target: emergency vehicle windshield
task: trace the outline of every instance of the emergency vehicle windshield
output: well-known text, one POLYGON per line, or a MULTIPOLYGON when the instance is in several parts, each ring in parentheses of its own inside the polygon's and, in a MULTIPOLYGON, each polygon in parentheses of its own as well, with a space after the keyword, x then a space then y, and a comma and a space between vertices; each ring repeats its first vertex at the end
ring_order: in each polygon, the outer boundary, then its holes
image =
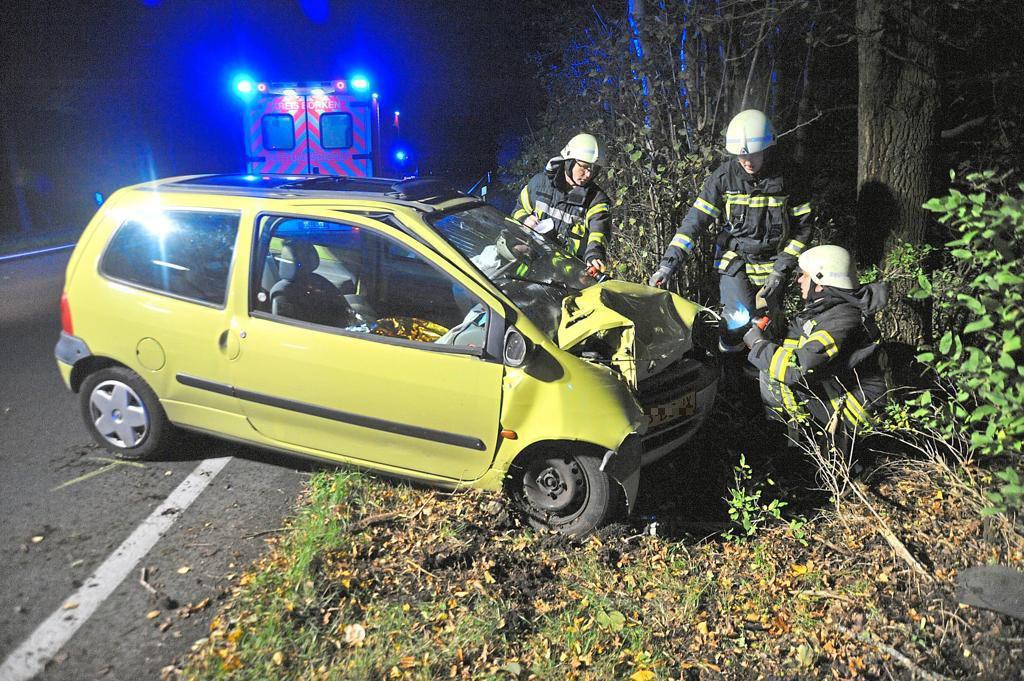
POLYGON ((580 290, 595 283, 596 279, 589 275, 583 262, 563 251, 558 244, 506 216, 491 206, 477 206, 469 209, 445 215, 432 221, 435 230, 473 264, 550 337, 554 338, 561 310, 561 302, 567 293, 580 290))

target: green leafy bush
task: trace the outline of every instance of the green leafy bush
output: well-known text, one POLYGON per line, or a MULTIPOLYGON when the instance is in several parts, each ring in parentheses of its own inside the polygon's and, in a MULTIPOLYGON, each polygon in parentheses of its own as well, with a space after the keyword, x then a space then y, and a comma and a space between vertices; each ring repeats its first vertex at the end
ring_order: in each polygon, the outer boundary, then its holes
MULTIPOLYGON (((917 357, 933 369, 942 388, 920 394, 912 405, 917 408, 910 415, 948 441, 957 440, 967 442, 973 455, 1010 463, 1000 476, 1009 488, 999 499, 988 497, 1004 509, 1021 503, 1015 468, 1019 468, 1024 432, 1024 375, 1022 344, 1024 325, 1024 182, 1011 190, 1003 189, 992 171, 966 176, 967 192, 953 189, 946 196, 929 200, 924 207, 937 214, 939 222, 950 226, 957 238, 947 244, 950 256, 964 277, 959 288, 948 288, 935 300, 952 311, 951 318, 963 321, 944 331, 935 346, 917 357)), ((937 296, 934 284, 922 275, 919 297, 937 296)))

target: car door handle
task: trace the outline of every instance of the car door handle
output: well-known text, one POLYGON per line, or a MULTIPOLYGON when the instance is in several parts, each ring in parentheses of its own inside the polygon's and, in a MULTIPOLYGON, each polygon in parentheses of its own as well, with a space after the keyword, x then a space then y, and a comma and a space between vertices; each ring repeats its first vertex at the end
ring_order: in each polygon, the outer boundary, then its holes
POLYGON ((244 331, 235 332, 234 330, 229 329, 222 332, 218 340, 218 346, 222 353, 230 360, 236 359, 240 353, 241 346, 238 338, 245 338, 246 335, 244 331))

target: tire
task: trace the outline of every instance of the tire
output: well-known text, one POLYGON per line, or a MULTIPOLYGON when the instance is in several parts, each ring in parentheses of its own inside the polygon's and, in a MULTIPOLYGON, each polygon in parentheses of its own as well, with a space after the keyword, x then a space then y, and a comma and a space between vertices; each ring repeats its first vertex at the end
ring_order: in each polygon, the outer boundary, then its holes
POLYGON ((530 525, 538 529, 552 530, 571 536, 582 536, 596 529, 614 513, 616 499, 611 478, 599 469, 600 463, 596 457, 557 453, 545 453, 534 456, 523 466, 514 468, 512 473, 520 508, 524 511, 530 525))
POLYGON ((144 459, 155 458, 166 449, 174 429, 156 395, 140 376, 126 367, 108 367, 89 375, 83 382, 79 394, 82 416, 94 440, 109 451, 123 459, 144 459))

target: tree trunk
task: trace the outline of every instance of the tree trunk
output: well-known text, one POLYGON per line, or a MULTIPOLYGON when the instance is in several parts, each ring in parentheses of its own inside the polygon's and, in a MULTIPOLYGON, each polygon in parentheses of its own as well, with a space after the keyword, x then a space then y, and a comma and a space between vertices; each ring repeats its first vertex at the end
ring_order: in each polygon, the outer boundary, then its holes
MULTIPOLYGON (((935 124, 939 93, 936 75, 935 6, 930 1, 910 0, 857 0, 857 28, 859 55, 858 147, 858 247, 861 260, 881 264, 886 254, 900 241, 918 244, 924 240, 928 218, 921 206, 928 198, 934 152, 935 124)), ((898 340, 916 344, 923 336, 923 321, 919 312, 907 305, 901 291, 894 291, 894 315, 898 321, 893 330, 898 340)))

